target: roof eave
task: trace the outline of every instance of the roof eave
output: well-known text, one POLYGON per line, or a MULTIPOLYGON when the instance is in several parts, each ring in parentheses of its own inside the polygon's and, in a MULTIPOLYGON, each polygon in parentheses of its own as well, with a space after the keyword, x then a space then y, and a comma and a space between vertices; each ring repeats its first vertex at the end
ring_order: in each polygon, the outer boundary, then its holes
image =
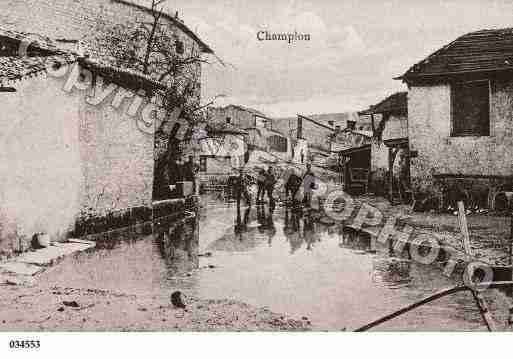
MULTIPOLYGON (((204 42, 184 23, 167 13, 158 11, 162 16, 171 21, 194 40, 200 47, 203 53, 214 54, 214 51, 204 42)), ((133 7, 137 8, 143 11, 150 12, 151 14, 152 10, 148 7, 125 0, 111 0, 111 1, 133 7)))

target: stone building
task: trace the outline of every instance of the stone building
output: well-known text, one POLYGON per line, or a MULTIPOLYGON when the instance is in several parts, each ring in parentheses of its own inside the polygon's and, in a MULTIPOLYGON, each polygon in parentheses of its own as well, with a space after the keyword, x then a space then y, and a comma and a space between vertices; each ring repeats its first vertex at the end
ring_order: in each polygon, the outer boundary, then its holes
POLYGON ((239 105, 232 105, 223 107, 211 108, 209 112, 209 123, 214 127, 218 129, 232 129, 228 132, 233 132, 233 128, 244 132, 244 139, 246 148, 249 152, 249 166, 257 165, 261 156, 263 158, 262 162, 270 164, 281 162, 289 162, 294 160, 295 156, 294 148, 299 144, 290 137, 286 130, 277 125, 278 121, 267 116, 260 111, 239 105))
POLYGON ((238 170, 245 165, 245 158, 249 133, 246 131, 228 123, 223 125, 211 123, 208 127, 205 137, 200 139, 201 151, 199 155, 199 180, 202 190, 216 190, 215 186, 221 185, 227 182, 230 176, 234 176, 239 174, 238 170))
MULTIPOLYGON (((118 96, 128 90, 145 89, 150 92, 161 85, 145 77, 88 62, 82 62, 70 56, 59 55, 50 58, 34 57, 27 59, 0 57, 0 81, 5 92, 0 92, 4 112, 0 130, 2 134, 1 149, 0 187, 1 203, 1 245, 6 252, 11 245, 17 251, 19 245, 26 246, 32 235, 39 232, 50 233, 54 239, 64 239, 69 235, 78 236, 97 231, 93 229, 87 230, 77 222, 97 223, 108 216, 123 217, 124 224, 151 219, 154 143, 153 131, 144 131, 142 108, 135 114, 130 114, 130 107, 135 103, 118 96), (95 81, 105 81, 115 85, 113 95, 98 103, 91 83, 80 80, 78 72, 84 73, 86 68, 95 81), (58 73, 48 72, 45 61, 59 61, 63 71, 58 73)), ((141 108, 149 104, 149 99, 141 99, 141 108)))
POLYGON ((379 195, 387 195, 390 199, 396 194, 402 198, 403 193, 398 193, 406 189, 403 187, 408 185, 409 158, 408 143, 408 121, 407 92, 398 92, 389 96, 377 104, 372 106, 367 110, 360 112, 360 117, 370 117, 372 125, 371 158, 369 191, 379 195), (403 163, 405 168, 400 168, 403 163), (401 175, 407 175, 402 179, 401 175))
MULTIPOLYGON (((6 0, 0 2, 0 21, 4 29, 27 33, 30 39, 50 38, 57 46, 96 60, 103 64, 144 73, 159 82, 163 82, 170 87, 181 81, 187 89, 186 94, 173 99, 174 105, 184 109, 179 115, 182 119, 194 122, 192 109, 199 107, 201 91, 201 61, 188 61, 181 71, 170 76, 163 76, 170 70, 164 66, 151 66, 144 72, 140 61, 133 60, 143 58, 147 42, 135 43, 126 40, 139 31, 144 23, 153 23, 155 12, 148 8, 129 1, 121 0, 6 0)), ((201 40, 176 14, 159 13, 159 35, 163 40, 158 44, 169 52, 188 59, 198 58, 204 54, 213 54, 212 49, 201 40)), ((168 142, 173 130, 173 124, 169 125, 164 121, 156 136, 156 154, 157 172, 161 172, 162 163, 166 161, 165 155, 169 146, 168 142)), ((159 198, 166 195, 161 189, 156 189, 159 198)))
POLYGON ((408 130, 412 183, 420 199, 433 196, 441 209, 453 206, 457 197, 466 199, 467 205, 474 208, 483 206, 494 207, 500 192, 511 188, 513 148, 513 62, 513 29, 494 29, 477 31, 463 35, 413 66, 399 78, 408 85, 408 130))
POLYGON ((240 129, 244 129, 256 127, 264 127, 271 128, 271 119, 261 112, 255 109, 254 109, 240 105, 231 104, 223 107, 211 107, 209 110, 209 122, 214 124, 223 126, 227 124, 235 126, 240 129))
MULTIPOLYGON (((151 19, 151 10, 120 0, 15 0, 0 2, 0 19, 7 29, 0 31, 0 92, 4 113, 0 131, 2 135, 0 175, 0 251, 9 252, 25 249, 32 233, 47 232, 55 239, 98 233, 151 220, 156 211, 154 199, 155 163, 166 154, 167 144, 176 126, 163 126, 171 120, 160 111, 157 94, 170 89, 157 70, 147 74, 119 63, 118 59, 102 51, 102 38, 112 36, 112 28, 119 24, 123 26, 151 19), (36 40, 28 49, 27 57, 20 58, 18 51, 22 40, 27 38, 36 40)), ((173 48, 190 52, 209 53, 213 52, 177 17, 163 14, 162 20, 173 36, 173 48)), ((185 72, 195 86, 184 102, 199 103, 201 68, 196 62, 185 72)), ((170 205, 177 210, 184 207, 182 202, 170 205)))
POLYGON ((316 121, 334 128, 337 129, 351 128, 354 130, 360 130, 367 131, 371 130, 371 122, 369 117, 360 117, 357 113, 349 112, 344 112, 340 113, 336 113, 318 114, 309 115, 308 117, 316 121))

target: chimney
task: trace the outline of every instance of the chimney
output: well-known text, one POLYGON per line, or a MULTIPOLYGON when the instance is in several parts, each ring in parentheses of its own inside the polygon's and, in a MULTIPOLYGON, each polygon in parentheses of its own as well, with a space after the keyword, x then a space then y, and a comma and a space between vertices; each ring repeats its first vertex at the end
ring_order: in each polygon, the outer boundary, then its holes
POLYGON ((347 123, 347 128, 351 130, 354 130, 356 126, 356 121, 350 120, 348 120, 347 123))

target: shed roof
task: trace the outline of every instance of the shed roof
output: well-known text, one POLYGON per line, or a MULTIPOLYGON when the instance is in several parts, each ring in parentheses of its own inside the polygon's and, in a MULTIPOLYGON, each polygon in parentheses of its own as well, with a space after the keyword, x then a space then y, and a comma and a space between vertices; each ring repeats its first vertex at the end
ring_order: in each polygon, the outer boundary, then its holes
POLYGON ((502 29, 489 29, 472 32, 461 36, 452 42, 433 53, 423 60, 409 68, 403 75, 397 78, 407 82, 439 76, 455 75, 482 72, 509 71, 513 71, 513 28, 504 28, 502 29))
POLYGON ((355 147, 340 151, 339 153, 343 156, 350 156, 356 153, 365 152, 365 151, 369 151, 371 150, 371 146, 370 144, 366 144, 364 145, 359 147, 355 147))
POLYGON ((365 111, 367 113, 374 113, 372 114, 381 113, 392 113, 407 114, 407 98, 408 92, 396 92, 375 105, 371 106, 369 110, 365 111))

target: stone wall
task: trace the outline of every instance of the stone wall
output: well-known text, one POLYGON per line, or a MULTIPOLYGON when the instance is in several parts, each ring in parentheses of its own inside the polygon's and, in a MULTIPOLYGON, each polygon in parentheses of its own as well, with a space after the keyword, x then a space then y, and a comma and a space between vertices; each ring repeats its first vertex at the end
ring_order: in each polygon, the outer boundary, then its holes
MULTIPOLYGON (((490 116, 491 136, 473 137, 451 137, 451 93, 449 84, 426 86, 411 86, 409 94, 408 111, 410 151, 414 151, 415 155, 411 160, 411 171, 412 183, 416 192, 422 194, 442 196, 450 185, 449 177, 458 178, 458 186, 469 192, 479 192, 471 189, 479 181, 479 187, 488 186, 488 195, 475 194, 487 199, 494 197, 493 193, 499 190, 505 183, 504 177, 513 175, 512 163, 513 153, 513 105, 513 80, 504 79, 491 81, 490 116)), ((479 203, 479 205, 488 205, 492 202, 486 199, 487 203, 479 203)))
POLYGON ((320 125, 317 123, 304 118, 299 117, 298 120, 298 127, 300 127, 299 123, 301 123, 301 138, 308 140, 309 146, 323 151, 330 152, 330 138, 334 133, 334 129, 330 129, 329 127, 320 125))
POLYGON ((255 115, 249 111, 233 106, 228 106, 224 107, 218 107, 210 109, 210 114, 212 117, 211 122, 217 124, 222 125, 226 124, 227 118, 230 118, 230 123, 235 126, 241 129, 247 129, 245 128, 255 127, 255 115))
POLYGON ((111 100, 95 107, 86 102, 86 92, 77 90, 67 93, 63 89, 66 78, 55 78, 42 75, 35 78, 20 81, 14 85, 18 92, 1 94, 3 113, 0 128, 2 138, 0 145, 0 249, 6 252, 25 249, 31 236, 37 232, 48 232, 55 239, 62 239, 73 233, 79 236, 93 232, 92 228, 84 228, 94 223, 106 230, 109 226, 103 219, 111 217, 112 224, 148 219, 148 213, 144 209, 151 208, 152 198, 154 140, 152 135, 139 131, 135 119, 126 114, 127 101, 118 109, 111 106, 111 100), (82 227, 77 230, 75 224, 77 220, 82 227))
MULTIPOLYGON (((93 58, 99 58, 103 62, 116 63, 115 55, 124 56, 121 52, 113 51, 117 44, 113 43, 112 34, 117 25, 123 25, 127 28, 136 28, 140 22, 147 22, 152 20, 151 14, 134 6, 130 6, 116 0, 1 0, 0 5, 0 23, 2 28, 46 36, 53 40, 77 40, 80 44, 73 44, 58 42, 59 45, 76 50, 82 50, 93 58)), ((176 37, 184 43, 185 53, 195 55, 199 54, 201 48, 197 41, 181 29, 175 21, 162 17, 160 22, 168 28, 170 36, 176 37)), ((199 104, 201 92, 201 68, 200 63, 194 63, 185 67, 181 76, 192 79, 195 84, 194 93, 186 98, 187 103, 194 107, 199 104)), ((169 131, 159 138, 159 147, 166 147, 169 131)), ((158 79, 158 73, 152 73, 151 75, 158 79)))
MULTIPOLYGON (((86 51, 90 52, 92 57, 102 57, 102 49, 97 44, 103 32, 110 31, 111 27, 117 24, 124 24, 131 25, 141 21, 148 21, 152 19, 149 13, 136 7, 127 5, 115 0, 1 0, 0 5, 0 21, 2 28, 7 29, 42 35, 54 40, 62 39, 69 40, 76 40, 81 42, 86 51)), ((170 25, 172 31, 184 41, 187 51, 194 47, 194 51, 199 51, 199 46, 192 38, 176 27, 175 23, 164 17, 160 20, 166 24, 170 25)))

